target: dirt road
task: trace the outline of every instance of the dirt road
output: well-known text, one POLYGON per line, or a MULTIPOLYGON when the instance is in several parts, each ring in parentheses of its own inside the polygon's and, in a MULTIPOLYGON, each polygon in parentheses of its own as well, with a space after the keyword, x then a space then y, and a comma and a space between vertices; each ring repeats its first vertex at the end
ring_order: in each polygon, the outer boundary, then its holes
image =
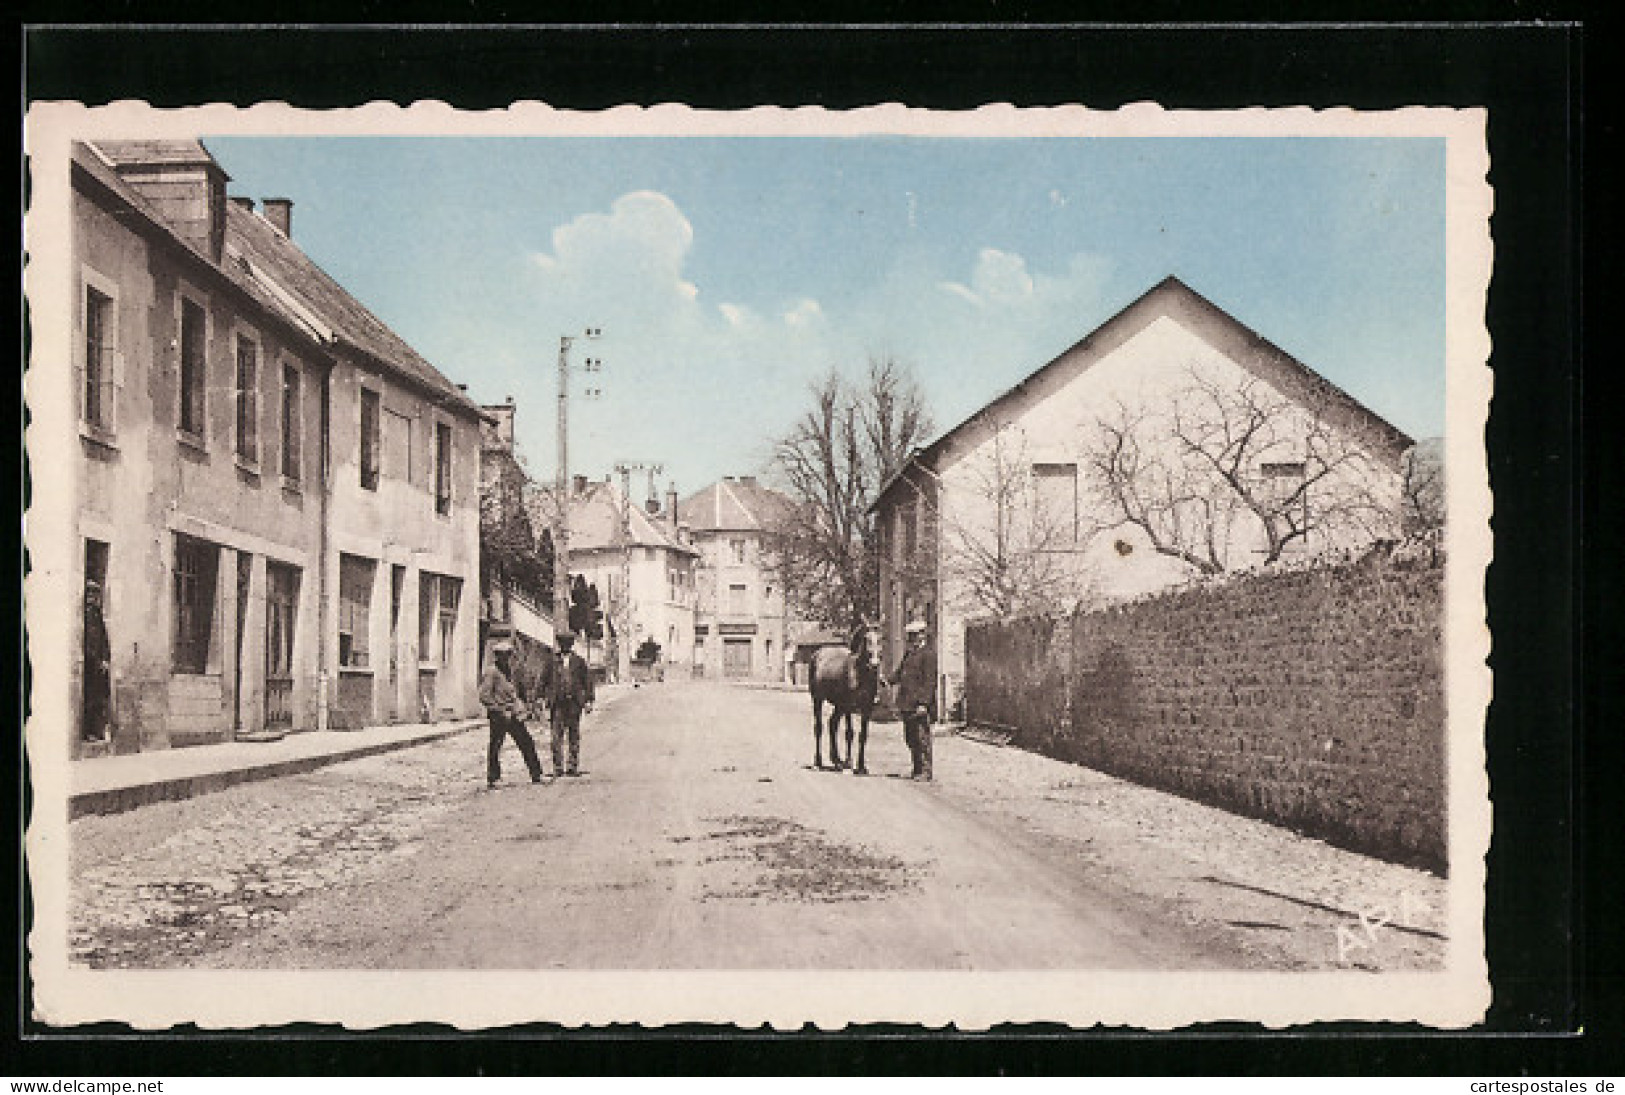
POLYGON ((484 789, 484 731, 300 775, 73 823, 73 954, 98 968, 551 969, 1180 969, 1435 968, 1442 953, 1440 881, 1056 761, 948 736, 937 740, 938 784, 911 783, 898 724, 876 724, 869 744, 869 777, 813 769, 810 714, 803 694, 694 682, 650 686, 621 696, 584 723, 583 778, 531 786, 511 744, 504 751, 507 780, 494 792, 484 789), (1414 913, 1359 950, 1345 953, 1348 930, 1371 902, 1414 913))
POLYGON ((291 915, 205 959, 207 965, 341 968, 1186 968, 1237 963, 1177 927, 1115 902, 1075 866, 1039 855, 1022 836, 956 809, 931 787, 895 777, 908 768, 896 725, 875 727, 869 777, 811 769, 810 721, 801 695, 700 684, 670 684, 640 690, 589 721, 584 743, 584 778, 530 786, 509 747, 509 782, 489 793, 465 776, 443 789, 464 802, 435 821, 418 848, 387 871, 313 896, 291 915))

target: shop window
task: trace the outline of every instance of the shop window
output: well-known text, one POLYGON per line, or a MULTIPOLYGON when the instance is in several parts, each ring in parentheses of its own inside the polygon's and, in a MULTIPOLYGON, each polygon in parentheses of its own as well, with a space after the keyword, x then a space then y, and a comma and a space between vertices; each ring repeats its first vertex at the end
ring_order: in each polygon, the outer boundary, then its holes
POLYGON ((204 674, 208 669, 213 636, 219 550, 216 544, 176 533, 173 579, 173 626, 172 671, 178 674, 204 674))
POLYGON ((370 610, 375 564, 372 560, 350 555, 340 555, 339 623, 339 665, 344 668, 367 668, 370 664, 370 610))

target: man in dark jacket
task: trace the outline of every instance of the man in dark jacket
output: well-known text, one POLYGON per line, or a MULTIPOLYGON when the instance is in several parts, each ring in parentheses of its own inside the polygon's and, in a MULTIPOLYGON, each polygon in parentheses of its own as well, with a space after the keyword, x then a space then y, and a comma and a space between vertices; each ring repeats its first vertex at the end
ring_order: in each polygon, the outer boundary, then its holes
POLYGON ((482 677, 479 690, 480 703, 487 709, 490 726, 487 760, 487 787, 495 787, 501 776, 500 751, 505 737, 512 736, 521 753, 533 783, 543 783, 542 767, 533 739, 524 724, 527 711, 512 681, 512 646, 506 642, 500 642, 493 648, 491 662, 482 677))
POLYGON ((573 651, 574 633, 560 631, 556 637, 558 654, 542 685, 551 714, 551 749, 555 775, 574 777, 579 775, 580 720, 583 712, 591 712, 595 697, 595 689, 591 673, 584 659, 573 651))
POLYGON ((81 738, 87 741, 104 741, 109 737, 111 717, 110 641, 105 624, 101 584, 93 580, 86 582, 83 603, 83 687, 81 711, 81 738))
POLYGON ((932 739, 931 726, 936 716, 936 657, 927 637, 927 627, 923 622, 915 621, 906 626, 905 633, 908 646, 892 677, 895 682, 894 704, 904 723, 905 740, 911 753, 913 771, 910 778, 922 781, 932 781, 932 739))

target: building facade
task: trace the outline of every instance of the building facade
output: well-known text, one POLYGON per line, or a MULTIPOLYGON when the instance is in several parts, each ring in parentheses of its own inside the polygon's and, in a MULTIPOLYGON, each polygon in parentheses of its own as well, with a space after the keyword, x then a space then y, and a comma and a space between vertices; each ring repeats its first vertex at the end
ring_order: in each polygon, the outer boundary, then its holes
POLYGON ((801 630, 793 629, 782 583, 776 579, 771 551, 771 528, 790 507, 789 499, 748 476, 727 476, 682 501, 678 510, 681 523, 691 530, 694 545, 699 553, 693 666, 695 675, 719 679, 782 681, 791 679, 801 630))
POLYGON ((625 680, 630 674, 632 660, 640 646, 651 639, 660 646, 660 664, 667 669, 692 665, 695 640, 695 584, 697 552, 677 518, 675 493, 668 490, 664 505, 652 497, 641 506, 632 499, 625 487, 610 480, 590 481, 578 475, 572 483, 569 504, 569 570, 597 588, 605 621, 605 641, 592 643, 588 658, 602 674, 625 680))
POLYGON ((1397 531, 1402 458, 1413 443, 1403 433, 1174 278, 1168 278, 1028 378, 914 455, 881 492, 874 506, 881 553, 881 603, 887 663, 898 658, 907 621, 926 620, 937 643, 942 709, 951 710, 963 690, 965 624, 970 618, 1066 611, 1136 598, 1206 574, 1366 544, 1397 531))
POLYGON ((291 241, 291 201, 227 199, 227 174, 197 140, 76 144, 71 167, 75 383, 78 422, 76 579, 103 588, 111 670, 109 736, 98 742, 83 738, 86 678, 81 656, 72 667, 76 756, 276 735, 293 730, 474 714, 477 626, 479 409, 309 260, 291 241))

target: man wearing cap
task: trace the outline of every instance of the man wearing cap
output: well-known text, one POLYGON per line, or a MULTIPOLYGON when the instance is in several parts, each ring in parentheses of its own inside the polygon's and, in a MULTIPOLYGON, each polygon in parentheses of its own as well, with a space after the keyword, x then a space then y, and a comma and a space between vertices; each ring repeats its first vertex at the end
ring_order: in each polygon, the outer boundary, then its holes
POLYGON ((580 722, 583 711, 590 712, 596 696, 591 673, 584 659, 572 650, 575 637, 573 633, 562 631, 556 634, 558 654, 541 686, 551 713, 551 749, 555 775, 574 777, 579 775, 580 722))
POLYGON ((910 750, 912 762, 912 780, 932 781, 932 738, 931 727, 936 713, 936 657, 927 639, 927 624, 913 620, 905 629, 907 648, 891 678, 895 681, 894 703, 904 722, 905 740, 910 750))
POLYGON ((487 787, 494 788, 501 776, 500 753, 504 738, 511 735, 520 751, 533 783, 543 783, 542 768, 534 742, 523 721, 527 712, 513 683, 511 670, 513 646, 504 640, 493 647, 491 660, 481 679, 478 698, 488 712, 490 731, 487 758, 487 787))

